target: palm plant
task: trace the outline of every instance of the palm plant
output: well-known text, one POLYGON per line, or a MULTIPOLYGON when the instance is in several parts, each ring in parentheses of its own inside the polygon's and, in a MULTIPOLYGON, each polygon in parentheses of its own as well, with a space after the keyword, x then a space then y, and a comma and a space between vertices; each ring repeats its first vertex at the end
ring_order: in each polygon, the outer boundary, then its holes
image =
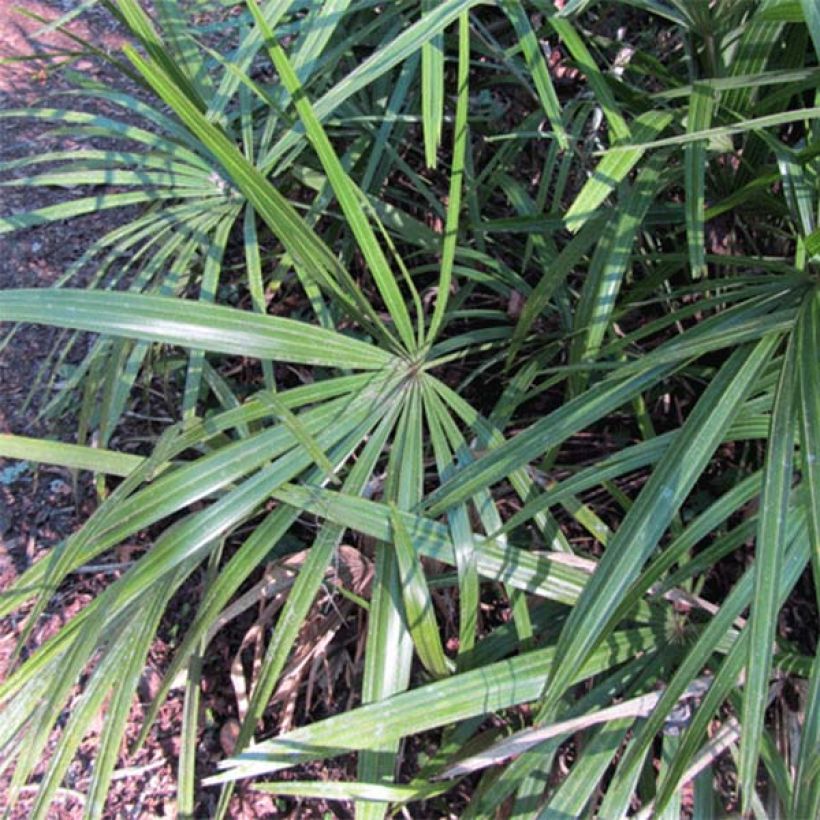
MULTIPOLYGON (((0 116, 45 119, 118 146, 21 159, 4 170, 32 169, 17 185, 110 185, 114 190, 0 220, 0 230, 17 230, 105 208, 142 204, 144 212, 99 240, 54 289, 2 291, 0 321, 43 323, 98 337, 69 381, 43 405, 58 413, 81 391, 77 445, 0 436, 0 455, 57 463, 120 478, 82 529, 2 593, 2 615, 28 608, 21 648, 53 593, 75 571, 141 530, 157 533, 149 552, 0 683, 0 747, 11 765, 10 803, 38 764, 77 680, 84 684, 38 790, 31 816, 43 816, 96 714, 106 714, 85 813, 101 816, 134 693, 163 613, 187 579, 202 571, 205 590, 146 720, 147 728, 180 674, 187 686, 177 805, 186 817, 195 812, 198 703, 202 657, 231 604, 279 544, 306 550, 262 658, 232 757, 205 784, 221 785, 220 814, 241 778, 275 794, 355 800, 357 816, 374 817, 445 794, 465 777, 474 791, 464 816, 487 817, 511 799, 515 816, 677 814, 689 782, 704 813, 712 798, 712 763, 735 746, 744 807, 763 812, 758 765, 783 811, 792 816, 818 815, 819 662, 777 635, 778 613, 807 571, 820 590, 820 410, 817 133, 820 21, 811 0, 715 3, 648 0, 568 3, 464 0, 389 3, 246 1, 223 26, 193 25, 181 3, 157 2, 155 20, 134 0, 110 4, 136 42, 115 60, 132 92, 80 82, 80 93, 127 109, 147 126, 60 108, 5 111, 0 116), (274 737, 253 739, 312 607, 348 533, 370 540, 375 568, 367 612, 360 706, 274 737), (162 356, 179 378, 180 414, 144 456, 107 449, 139 378, 150 379, 162 356), (765 723, 766 710, 789 675, 807 680, 800 744, 777 744, 765 723), (677 47, 664 62, 601 32, 607 16, 628 12, 645 24, 671 26, 677 47), (269 779, 283 769, 352 752, 357 754, 357 780, 345 783, 269 779), (722 488, 708 480, 720 447, 760 442, 766 454, 722 488), (703 592, 716 564, 754 537, 755 559, 719 602, 703 592), (584 79, 583 93, 561 99, 542 46, 556 37, 584 79), (566 448, 583 431, 602 434, 612 425, 631 431, 622 445, 577 465, 566 448), (261 382, 245 397, 219 370, 225 355, 259 359, 261 382), (402 741, 423 732, 436 747, 417 771, 396 780, 402 741), (745 241, 725 256, 706 252, 706 224, 722 216, 745 241), (303 317, 272 316, 268 303, 280 288, 300 288, 303 317), (490 589, 509 612, 510 623, 486 630, 480 623, 481 595, 490 589), (547 779, 562 742, 581 736, 569 775, 547 779), (466 365, 499 386, 494 396, 448 378, 466 365), (458 606, 457 634, 447 635, 436 603, 440 589, 458 606), (675 395, 693 396, 679 424, 655 409, 675 395), (250 310, 215 303, 227 282, 247 296, 250 310), (89 289, 64 287, 88 263, 97 271, 89 289), (311 377, 296 385, 281 376, 285 364, 310 367, 311 377), (636 472, 642 478, 633 498, 623 488, 636 472), (240 279, 229 260, 240 239, 240 279)), ((49 365, 42 386, 72 346, 66 342, 49 365)))

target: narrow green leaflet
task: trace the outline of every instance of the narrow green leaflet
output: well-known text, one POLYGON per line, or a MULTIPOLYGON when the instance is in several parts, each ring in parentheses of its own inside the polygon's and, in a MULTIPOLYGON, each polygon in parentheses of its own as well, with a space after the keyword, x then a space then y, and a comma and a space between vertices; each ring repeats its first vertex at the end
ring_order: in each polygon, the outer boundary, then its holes
POLYGON ((0 434, 0 457, 68 467, 74 469, 90 470, 96 473, 118 476, 127 476, 144 461, 142 457, 103 449, 8 434, 0 434))
POLYGON ((812 544, 812 558, 817 600, 820 605, 820 457, 820 371, 820 290, 816 287, 806 295, 796 329, 797 345, 797 377, 799 381, 799 409, 801 424, 801 448, 804 495, 812 544))
POLYGON ((7 216, 0 218, 0 234, 8 233, 22 229, 46 224, 104 210, 155 202, 155 200, 189 198, 197 198, 201 203, 204 198, 202 191, 195 189, 170 189, 135 191, 120 193, 108 193, 95 196, 81 197, 54 205, 50 205, 25 213, 7 216))
POLYGON ((538 820, 552 820, 559 817, 580 817, 598 789, 600 781, 624 741, 626 733, 635 721, 632 717, 612 720, 586 738, 581 758, 573 764, 569 774, 538 816, 538 820))
MULTIPOLYGON (((259 678, 237 741, 237 748, 242 749, 250 741, 284 669, 292 648, 344 533, 344 528, 328 522, 320 530, 285 602, 279 624, 267 648, 260 671, 259 678)), ((227 605, 231 595, 258 562, 253 560, 254 552, 260 559, 271 542, 271 530, 283 535, 298 514, 298 508, 285 506, 268 517, 270 528, 259 527, 243 548, 220 574, 215 585, 219 587, 221 606, 227 605)), ((344 490, 351 493, 362 492, 394 427, 399 405, 394 404, 381 408, 386 411, 345 481, 344 490)), ((190 646, 212 621, 213 614, 220 609, 220 601, 205 601, 202 611, 186 637, 186 643, 190 646), (211 608, 211 618, 206 611, 206 607, 211 608)), ((223 788, 219 806, 226 808, 232 791, 231 783, 223 788)))
MULTIPOLYGON (((65 562, 65 573, 80 566, 129 535, 221 490, 267 461, 289 451, 294 443, 292 435, 282 424, 244 441, 237 442, 169 472, 168 462, 189 448, 197 448, 224 430, 268 416, 270 411, 260 401, 252 400, 241 407, 210 420, 187 425, 181 430, 172 426, 160 440, 149 458, 143 460, 111 494, 80 531, 54 552, 53 561, 35 563, 7 590, 0 604, 0 614, 5 614, 32 597, 32 591, 42 588, 48 573, 62 579, 54 563, 65 562)), ((374 391, 368 399, 369 387, 358 378, 347 377, 281 393, 281 399, 292 407, 315 401, 324 401, 323 405, 306 411, 300 419, 317 436, 330 426, 345 426, 349 417, 360 421, 371 413, 375 407, 392 403, 396 394, 372 384, 374 391), (362 388, 362 394, 357 397, 346 396, 345 391, 351 388, 362 388), (341 391, 341 397, 332 400, 335 391, 341 391)))
POLYGON ((739 348, 727 361, 713 379, 680 430, 664 461, 655 469, 622 523, 568 619, 557 648, 558 662, 550 679, 547 700, 553 703, 562 695, 589 652, 611 626, 610 620, 623 595, 637 576, 650 553, 654 550, 679 507, 701 474, 749 391, 767 363, 778 340, 775 334, 755 344, 739 348))
POLYGON ((81 185, 141 186, 148 189, 169 188, 178 190, 182 197, 187 189, 192 189, 204 196, 211 195, 217 192, 216 185, 204 174, 194 176, 192 172, 185 175, 171 173, 124 169, 92 169, 52 171, 32 176, 18 178, 0 183, 0 187, 15 187, 19 186, 34 187, 49 186, 70 188, 81 185))
POLYGON ((379 783, 369 783, 360 781, 344 782, 301 781, 284 781, 280 782, 267 782, 254 785, 255 790, 277 795, 292 795, 302 797, 313 797, 326 800, 367 801, 382 803, 403 803, 429 799, 450 789, 450 784, 398 785, 387 785, 379 783))
MULTIPOLYGON (((462 505, 448 511, 447 515, 453 547, 454 559, 458 574, 459 638, 459 657, 463 665, 464 658, 469 656, 475 645, 480 605, 480 586, 477 568, 473 534, 467 506, 462 505)), ((426 378, 423 384, 424 406, 430 438, 440 479, 448 477, 454 469, 454 452, 463 455, 467 449, 466 442, 432 386, 426 378)))
MULTIPOLYGON (((404 30, 393 40, 376 51, 314 103, 314 110, 320 121, 325 120, 345 101, 416 52, 437 33, 443 30, 458 18, 461 13, 480 5, 490 5, 489 0, 445 0, 416 22, 404 30)), ((301 135, 297 130, 291 130, 274 145, 260 163, 263 170, 269 171, 283 155, 300 143, 301 135)))
POLYGON ((771 653, 762 648, 771 646, 774 639, 778 620, 780 576, 787 544, 786 534, 789 515, 789 497, 791 490, 795 440, 797 432, 796 407, 796 341, 791 335, 783 363, 775 399, 760 504, 760 513, 756 539, 755 582, 749 625, 750 636, 743 701, 741 750, 738 775, 743 793, 743 805, 748 810, 755 783, 765 713, 760 707, 766 696, 772 664, 771 653))
POLYGON ((782 22, 791 22, 802 23, 806 21, 802 7, 802 0, 769 0, 769 2, 765 3, 758 13, 760 20, 782 22))
POLYGON ((814 46, 819 61, 820 59, 820 7, 815 0, 800 0, 805 22, 808 27, 814 46))
POLYGON ((800 228, 804 237, 810 237, 814 232, 816 225, 816 191, 814 187, 814 182, 809 176, 797 153, 779 141, 766 134, 760 134, 775 152, 784 188, 784 193, 793 217, 800 228))
MULTIPOLYGON (((225 63, 234 67, 233 71, 229 71, 224 74, 218 88, 210 100, 207 114, 209 118, 215 120, 224 116, 224 110, 248 75, 248 71, 255 56, 263 45, 262 35, 257 27, 249 27, 231 56, 230 62, 225 63)), ((262 12, 269 26, 275 29, 291 4, 291 0, 268 0, 263 4, 262 12)))
POLYGON ((223 353, 345 368, 380 369, 391 362, 392 356, 383 350, 339 333, 290 319, 255 314, 231 308, 165 297, 116 292, 57 289, 0 290, 0 321, 33 322, 159 343, 172 344, 223 353))
POLYGON ((314 232, 308 228, 291 203, 269 183, 265 176, 245 158, 239 148, 190 101, 157 66, 147 61, 127 46, 126 52, 133 64, 186 125, 217 159, 234 184, 238 187, 297 263, 301 264, 313 279, 333 293, 359 318, 388 340, 392 338, 370 304, 365 300, 347 271, 341 266, 333 253, 314 232))
POLYGON ((592 219, 587 222, 561 251, 559 255, 553 260, 527 298, 517 323, 509 349, 508 360, 512 360, 520 349, 527 335, 541 312, 544 311, 553 295, 595 242, 600 239, 603 227, 600 219, 592 219))
POLYGON ((393 529, 393 538, 400 575, 404 607, 409 629, 421 662, 430 673, 436 677, 445 677, 453 671, 453 665, 449 658, 445 655, 431 597, 424 577, 423 568, 416 553, 411 539, 398 512, 398 508, 392 503, 391 508, 391 521, 393 529))
POLYGON ((671 113, 653 110, 640 115, 635 121, 632 128, 632 143, 628 146, 613 146, 604 155, 565 215, 566 226, 573 232, 577 232, 595 213, 607 197, 626 177, 646 152, 649 143, 669 125, 673 117, 671 113))
POLYGON ((285 426, 318 466, 323 469, 327 478, 334 483, 339 483, 334 473, 334 466, 324 451, 317 442, 315 438, 299 419, 275 393, 267 392, 259 396, 260 400, 269 406, 274 415, 280 419, 285 426))
POLYGON ((539 99, 561 149, 569 148, 569 138, 563 123, 561 107, 551 79, 550 74, 539 43, 526 12, 520 0, 501 0, 501 7, 510 19, 518 39, 520 48, 531 74, 539 99))
POLYGON ((613 378, 595 385, 579 396, 562 406, 503 444, 493 449, 455 473, 453 477, 427 496, 425 506, 429 515, 437 516, 450 506, 467 500, 479 490, 492 484, 519 469, 571 435, 602 417, 670 374, 675 368, 669 365, 660 365, 627 378, 613 378))
MULTIPOLYGON (((705 182, 707 159, 707 151, 706 142, 700 141, 686 145, 684 152, 685 194, 687 238, 690 266, 693 278, 701 278, 706 274, 705 247, 705 182)), ((715 103, 714 93, 710 87, 697 82, 692 88, 687 119, 687 131, 691 133, 710 128, 715 103)))
MULTIPOLYGON (((221 221, 216 229, 213 242, 209 244, 201 283, 199 296, 201 301, 211 303, 215 302, 224 257, 230 233, 237 215, 236 213, 221 221)), ((202 382, 206 352, 199 350, 192 350, 189 359, 182 401, 182 417, 195 415, 202 382)))
MULTIPOLYGON (((732 589, 718 611, 701 632, 696 642, 670 681, 657 709, 640 729, 641 735, 634 748, 628 751, 621 764, 627 771, 631 767, 636 775, 642 756, 651 743, 654 736, 662 727, 666 715, 692 678, 708 662, 727 631, 752 600, 755 570, 751 567, 732 589)), ((684 735, 680 746, 658 793, 658 804, 660 808, 674 791, 693 754, 706 735, 706 729, 721 705, 737 687, 748 656, 750 632, 747 625, 732 643, 694 717, 684 735)), ((781 605, 806 567, 808 559, 808 543, 803 522, 793 516, 789 523, 789 547, 785 557, 778 594, 781 605)), ((613 804, 627 806, 630 798, 627 788, 612 789, 613 804)), ((764 713, 768 697, 756 705, 764 713)))
MULTIPOLYGON (((491 580, 502 582, 518 589, 568 604, 574 604, 589 576, 585 570, 513 546, 475 537, 475 560, 479 574, 491 580)), ((384 504, 315 487, 292 485, 276 488, 271 494, 280 501, 303 509, 357 531, 387 542, 391 540, 390 508, 384 504)), ((456 564, 449 528, 445 524, 408 512, 400 511, 401 517, 418 553, 443 562, 456 564)))
POLYGON ((203 99, 207 98, 213 91, 212 81, 204 62, 197 51, 194 33, 189 25, 181 5, 173 0, 159 0, 156 4, 156 12, 168 43, 167 50, 186 77, 190 79, 192 84, 203 99))
MULTIPOLYGON (((745 26, 741 27, 737 35, 737 43, 731 56, 729 73, 737 75, 756 73, 763 70, 784 39, 784 27, 781 22, 766 20, 763 14, 771 3, 767 1, 757 5, 745 26)), ((731 90, 722 100, 722 104, 729 110, 737 112, 742 116, 748 116, 754 102, 758 96, 758 89, 751 84, 731 90)), ((714 68, 709 71, 710 75, 722 74, 721 67, 713 58, 714 68)))
MULTIPOLYGON (((595 359, 600 349, 610 325, 623 279, 630 263, 636 234, 660 188, 662 180, 661 171, 669 156, 659 151, 643 165, 633 184, 619 204, 618 217, 609 222, 593 256, 574 318, 576 333, 570 346, 570 364, 577 364, 595 359)), ((583 373, 572 379, 576 389, 585 382, 583 373)))
POLYGON ((94 718, 103 708, 107 697, 111 697, 98 753, 95 760, 88 816, 100 817, 100 791, 104 793, 115 764, 135 684, 144 667, 146 654, 170 592, 169 584, 157 584, 144 598, 140 618, 121 619, 110 631, 119 639, 106 653, 84 691, 82 698, 71 711, 71 716, 63 732, 58 753, 52 757, 29 816, 41 820, 49 816, 50 803, 71 762, 73 756, 94 718), (128 686, 129 697, 124 698, 122 692, 128 686))
POLYGON ((280 76, 284 86, 291 95, 306 132, 317 153, 347 220, 347 224, 354 235, 405 346, 410 351, 415 349, 416 341, 408 310, 386 258, 361 204, 361 194, 345 171, 312 106, 284 50, 274 38, 256 4, 256 0, 247 0, 247 5, 256 23, 263 31, 271 60, 280 76))
POLYGON ((628 140, 631 135, 630 129, 609 85, 610 80, 605 76, 595 62, 583 39, 568 19, 560 14, 555 14, 546 2, 538 2, 545 7, 549 24, 563 41, 576 63, 585 76, 606 118, 610 128, 611 143, 628 140))
MULTIPOLYGON (((220 782, 277 771, 307 760, 338 755, 352 750, 375 748, 381 743, 508 707, 517 704, 530 702, 538 696, 545 671, 550 669, 554 660, 554 649, 549 647, 530 652, 403 693, 289 733, 278 738, 253 745, 246 752, 226 761, 222 766, 229 771, 206 782, 220 782)), ((639 651, 652 651, 657 648, 659 637, 653 629, 636 629, 614 634, 594 653, 575 680, 581 680, 631 659, 639 651)))
POLYGON ((807 236, 805 240, 807 254, 812 257, 816 257, 820 256, 820 229, 817 229, 807 236))
MULTIPOLYGON (((640 145, 632 144, 612 148, 606 153, 605 158, 611 153, 620 151, 631 152, 640 147, 645 150, 676 145, 682 145, 703 140, 709 140, 760 129, 787 124, 792 122, 811 121, 820 118, 820 107, 811 107, 748 119, 733 125, 714 127, 681 135, 646 141, 640 145)), ((637 141, 637 134, 633 134, 633 139, 637 141)))
POLYGON ((144 675, 146 660, 162 616, 166 608, 177 579, 156 584, 148 589, 147 600, 140 600, 134 608, 139 616, 130 618, 127 629, 131 633, 123 636, 115 648, 124 655, 117 683, 113 689, 105 720, 105 726, 95 758, 93 777, 88 792, 87 816, 93 818, 102 817, 111 781, 127 729, 127 722, 139 680, 144 675))
POLYGON ((434 341, 442 325, 450 295, 454 262, 458 243, 461 204, 466 150, 468 142, 468 129, 470 46, 469 16, 465 13, 459 17, 459 57, 457 77, 457 101, 454 128, 454 139, 453 152, 450 170, 450 181, 444 237, 442 244, 439 281, 435 307, 428 334, 428 344, 434 341))
MULTIPOLYGON (((397 534, 393 525, 400 517, 400 512, 416 505, 422 493, 423 471, 422 419, 418 384, 412 381, 403 392, 405 400, 388 459, 383 495, 391 506, 387 507, 391 521, 389 537, 376 546, 374 574, 368 620, 361 697, 364 704, 399 695, 409 687, 414 653, 414 637, 422 643, 425 653, 435 639, 430 630, 435 626, 418 620, 423 609, 419 557, 404 554, 405 563, 391 544, 397 534), (411 561, 415 561, 415 585, 408 607, 402 582, 411 575, 411 561)), ((400 747, 394 738, 380 739, 373 748, 362 750, 357 762, 357 777, 368 782, 394 783, 396 777, 400 747)), ((387 805, 356 803, 357 820, 380 820, 386 813, 387 805)), ((404 531, 402 546, 406 548, 409 540, 404 531)))
POLYGON ((820 653, 816 653, 812 668, 806 698, 806 709, 791 806, 788 808, 792 817, 816 817, 820 811, 820 769, 817 764, 820 753, 820 653))
MULTIPOLYGON (((421 54, 421 83, 422 121, 424 138, 425 160, 427 167, 432 169, 436 167, 438 150, 441 139, 444 110, 444 39, 443 32, 439 32, 422 45, 421 54)), ((434 10, 437 4, 437 0, 422 0, 421 9, 424 14, 434 10)))
POLYGON ((180 63, 178 55, 173 53, 166 47, 148 15, 137 0, 117 0, 117 6, 132 33, 137 37, 153 60, 167 72, 177 86, 195 106, 201 110, 205 110, 205 105, 194 83, 185 70, 186 66, 180 63))

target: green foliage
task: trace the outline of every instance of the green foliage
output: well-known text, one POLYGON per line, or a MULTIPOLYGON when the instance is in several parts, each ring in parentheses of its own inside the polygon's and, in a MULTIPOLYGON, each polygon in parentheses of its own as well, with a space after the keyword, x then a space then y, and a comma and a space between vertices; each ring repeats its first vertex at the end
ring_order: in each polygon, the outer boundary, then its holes
POLYGON ((814 2, 629 0, 553 2, 278 0, 189 4, 120 0, 110 5, 134 43, 110 63, 123 76, 116 88, 74 74, 79 99, 98 100, 121 116, 54 107, 5 110, 0 117, 54 122, 88 147, 5 162, 16 186, 96 189, 53 205, 0 218, 0 232, 18 231, 106 209, 140 205, 140 212, 94 242, 53 289, 0 292, 0 322, 51 324, 66 330, 29 397, 51 418, 79 406, 76 444, 0 435, 0 456, 91 470, 109 490, 83 527, 0 595, 0 615, 27 613, 21 645, 69 574, 141 531, 151 531, 152 547, 77 616, 19 663, 0 686, 0 750, 14 768, 8 798, 13 803, 41 760, 49 759, 30 816, 44 817, 80 743, 100 711, 105 719, 85 814, 101 816, 140 673, 164 612, 189 579, 207 579, 142 735, 180 675, 188 680, 179 781, 181 812, 193 812, 198 789, 219 785, 221 815, 239 779, 275 794, 355 801, 357 817, 381 817, 415 801, 442 800, 464 778, 473 798, 464 816, 490 816, 509 799, 515 816, 677 814, 688 782, 706 808, 718 755, 734 749, 744 810, 777 803, 791 816, 816 816, 820 805, 817 759, 820 668, 812 647, 795 647, 778 632, 780 612, 803 578, 820 590, 820 364, 818 18, 814 2), (375 573, 362 607, 364 658, 358 707, 273 737, 254 737, 344 540, 371 551, 375 573), (275 551, 304 553, 265 649, 232 755, 202 783, 195 768, 200 663, 226 610, 275 551), (134 434, 124 416, 136 389, 162 375, 179 399, 178 418, 140 456, 112 450, 111 443, 134 434), (808 692, 799 745, 774 742, 765 711, 788 677, 808 692), (278 782, 275 772, 348 753, 358 755, 356 782, 278 782), (428 756, 416 771, 400 765, 402 741, 423 732, 428 756), (555 83, 545 46, 560 47, 577 76, 570 85, 555 83), (81 334, 95 338, 69 379, 56 381, 81 334), (48 742, 79 679, 83 690, 52 754, 48 742), (549 776, 562 741, 576 742, 570 774, 549 776), (251 387, 230 376, 236 356, 260 364, 251 387), (726 577, 720 561, 740 549, 749 565, 740 578, 726 577), (482 623, 482 599, 511 622, 482 623), (93 271, 88 288, 73 286, 84 270, 93 271), (670 47, 655 53, 659 31, 670 47))

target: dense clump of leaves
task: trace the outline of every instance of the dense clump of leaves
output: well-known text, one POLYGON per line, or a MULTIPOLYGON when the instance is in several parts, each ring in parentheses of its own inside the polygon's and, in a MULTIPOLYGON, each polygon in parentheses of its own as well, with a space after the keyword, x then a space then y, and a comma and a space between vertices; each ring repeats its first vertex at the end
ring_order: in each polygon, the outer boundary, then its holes
POLYGON ((164 610, 187 579, 202 572, 204 591, 151 711, 153 716, 182 672, 187 682, 179 783, 179 812, 194 812, 200 658, 242 586, 274 556, 303 553, 255 676, 233 756, 205 783, 222 785, 222 813, 237 779, 273 793, 356 801, 357 817, 380 817, 414 801, 438 800, 465 777, 474 796, 464 816, 486 817, 510 799, 513 816, 677 814, 689 783, 703 817, 712 799, 712 765, 727 749, 733 752, 745 810, 778 803, 789 817, 820 814, 820 664, 778 635, 778 614, 803 576, 820 589, 820 243, 818 192, 820 19, 813 1, 574 0, 403 2, 276 0, 199 5, 196 16, 180 1, 155 2, 153 19, 136 0, 109 3, 135 44, 109 59, 124 77, 117 89, 77 78, 80 94, 122 110, 123 118, 71 110, 69 102, 0 114, 57 123, 90 147, 7 162, 16 186, 105 186, 86 196, 0 220, 0 231, 19 230, 104 209, 142 204, 141 214, 97 240, 55 288, 0 293, 0 321, 50 323, 68 332, 35 387, 47 415, 78 407, 79 442, 71 445, 1 436, 0 455, 78 467, 119 478, 83 528, 2 594, 0 613, 26 612, 32 625, 66 576, 141 530, 156 533, 151 550, 0 684, 0 747, 14 764, 10 800, 29 779, 78 680, 84 685, 40 785, 32 816, 44 816, 80 742, 100 710, 106 715, 85 812, 100 816, 136 686, 164 610), (367 593, 360 707, 272 737, 253 738, 344 538, 370 550, 375 572, 367 593), (178 418, 142 456, 112 448, 136 385, 161 374, 178 386, 178 418), (805 692, 800 730, 788 744, 772 738, 765 714, 789 677, 805 692), (358 779, 333 783, 270 779, 277 771, 351 752, 357 753, 358 779), (58 388, 53 378, 81 332, 98 334, 81 363, 58 388), (402 741, 425 732, 430 751, 422 765, 397 771, 402 741), (747 571, 731 582, 714 570, 753 538, 747 571), (490 594, 511 622, 492 628, 480 620, 481 599, 490 594), (256 383, 231 380, 232 356, 260 362, 256 383), (560 743, 576 743, 569 775, 554 766, 560 743), (70 287, 73 275, 93 269, 90 288, 70 287), (748 442, 762 458, 733 458, 748 442), (442 599, 457 613, 445 624, 442 599))

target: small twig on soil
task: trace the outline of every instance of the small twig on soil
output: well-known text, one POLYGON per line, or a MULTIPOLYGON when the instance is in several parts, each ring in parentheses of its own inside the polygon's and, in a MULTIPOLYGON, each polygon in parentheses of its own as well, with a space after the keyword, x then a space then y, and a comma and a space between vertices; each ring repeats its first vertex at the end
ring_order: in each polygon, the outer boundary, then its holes
MULTIPOLYGON (((84 805, 85 803, 85 795, 78 791, 62 787, 60 787, 54 790, 55 797, 75 799, 84 805)), ((18 790, 22 793, 34 793, 40 790, 40 784, 32 784, 30 785, 23 786, 18 790)))
POLYGON ((162 767, 166 762, 163 757, 140 766, 128 767, 116 770, 111 774, 111 780, 116 780, 123 779, 127 777, 137 776, 162 767))

